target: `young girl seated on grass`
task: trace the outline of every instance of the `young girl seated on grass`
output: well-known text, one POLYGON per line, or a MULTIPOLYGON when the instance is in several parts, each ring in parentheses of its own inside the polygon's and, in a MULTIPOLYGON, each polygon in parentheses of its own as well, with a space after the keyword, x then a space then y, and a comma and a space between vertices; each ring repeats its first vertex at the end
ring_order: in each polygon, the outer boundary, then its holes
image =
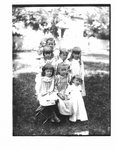
POLYGON ((56 103, 58 99, 58 97, 54 91, 54 85, 55 81, 54 76, 55 71, 54 67, 50 64, 47 63, 46 65, 42 67, 42 72, 40 76, 37 76, 36 81, 35 79, 36 84, 35 88, 37 97, 37 99, 39 102, 41 106, 52 106, 51 108, 53 115, 53 117, 51 121, 54 122, 60 122, 60 120, 57 116, 55 110, 56 112, 56 103))
POLYGON ((71 111, 72 111, 70 117, 69 115, 69 120, 72 122, 76 122, 78 120, 84 121, 88 120, 87 113, 85 108, 84 101, 82 95, 82 80, 80 76, 78 75, 76 75, 72 77, 71 81, 71 85, 69 86, 68 87, 65 93, 66 95, 66 100, 72 101, 71 102, 71 108, 72 106, 71 111))

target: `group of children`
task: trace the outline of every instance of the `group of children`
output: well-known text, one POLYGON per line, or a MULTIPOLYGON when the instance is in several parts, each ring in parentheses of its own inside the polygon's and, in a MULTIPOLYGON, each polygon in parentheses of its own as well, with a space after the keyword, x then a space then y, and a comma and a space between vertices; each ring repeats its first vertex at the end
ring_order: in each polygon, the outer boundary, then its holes
POLYGON ((54 39, 50 38, 48 38, 44 43, 40 45, 40 49, 39 54, 40 58, 38 62, 38 74, 36 75, 35 82, 36 82, 35 87, 37 99, 39 102, 41 106, 51 106, 52 109, 51 114, 52 112, 53 116, 51 119, 52 122, 60 122, 60 120, 57 114, 56 107, 61 115, 64 115, 69 116, 69 121, 74 122, 78 120, 84 121, 88 120, 86 109, 84 103, 83 96, 85 96, 86 95, 84 82, 84 66, 83 62, 81 58, 81 49, 78 47, 74 47, 71 51, 71 52, 65 48, 59 48, 61 49, 55 51, 55 43, 54 39))

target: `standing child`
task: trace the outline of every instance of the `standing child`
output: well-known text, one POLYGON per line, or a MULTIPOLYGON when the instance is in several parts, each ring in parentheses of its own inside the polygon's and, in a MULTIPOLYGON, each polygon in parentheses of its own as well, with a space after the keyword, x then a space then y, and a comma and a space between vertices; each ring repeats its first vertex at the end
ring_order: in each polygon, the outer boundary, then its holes
POLYGON ((84 79, 84 65, 83 61, 81 57, 81 51, 80 47, 74 47, 72 50, 71 57, 69 58, 70 64, 71 76, 78 75, 81 77, 82 81, 82 96, 86 96, 85 88, 84 79))
POLYGON ((59 58, 57 63, 60 64, 58 63, 62 63, 70 65, 70 63, 68 59, 67 61, 68 53, 69 53, 66 48, 62 48, 61 50, 60 48, 59 58))
POLYGON ((76 122, 78 120, 84 121, 88 120, 87 113, 85 108, 84 101, 82 95, 82 87, 81 89, 82 80, 80 76, 76 75, 72 77, 71 81, 71 85, 69 86, 68 87, 65 94, 67 95, 67 97, 72 103, 71 102, 72 107, 71 111, 72 115, 70 115, 69 120, 72 122, 76 122))
POLYGON ((39 71, 41 74, 42 67, 47 63, 49 63, 53 65, 56 70, 57 65, 56 61, 57 62, 55 58, 54 57, 53 51, 52 47, 48 46, 45 46, 43 49, 43 58, 41 58, 41 60, 39 62, 39 71))
POLYGON ((55 92, 54 91, 54 85, 55 81, 54 76, 55 71, 54 67, 50 64, 46 64, 46 65, 42 67, 42 72, 41 76, 37 76, 36 81, 35 79, 36 84, 35 88, 37 97, 37 99, 39 102, 41 106, 52 106, 52 110, 53 116, 52 121, 56 122, 60 122, 60 120, 57 116, 55 110, 56 106, 56 102, 58 98, 55 92))
POLYGON ((39 56, 36 58, 40 60, 43 56, 43 49, 46 45, 46 38, 42 39, 42 41, 40 43, 37 51, 38 55, 39 56))
POLYGON ((53 50, 54 56, 57 60, 58 59, 59 53, 59 49, 55 48, 56 44, 55 40, 53 40, 55 39, 51 37, 46 40, 46 45, 51 47, 53 50))

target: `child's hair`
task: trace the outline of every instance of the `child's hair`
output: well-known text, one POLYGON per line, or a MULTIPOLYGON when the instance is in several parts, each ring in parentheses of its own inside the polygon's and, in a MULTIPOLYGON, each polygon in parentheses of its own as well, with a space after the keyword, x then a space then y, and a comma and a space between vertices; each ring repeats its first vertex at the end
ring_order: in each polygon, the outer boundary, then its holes
POLYGON ((61 55, 63 53, 67 55, 68 55, 68 51, 64 48, 60 49, 60 51, 59 55, 61 55))
POLYGON ((45 53, 50 53, 51 51, 52 56, 50 57, 53 57, 54 56, 53 51, 53 49, 49 46, 45 46, 43 49, 43 56, 45 56, 45 53))
POLYGON ((44 38, 40 43, 39 47, 43 47, 46 46, 46 38, 44 38))
POLYGON ((67 74, 68 74, 70 66, 68 64, 60 63, 59 65, 58 63, 57 70, 57 74, 60 74, 60 69, 63 68, 67 69, 67 74))
MULTIPOLYGON (((73 55, 74 53, 81 54, 81 50, 80 47, 74 47, 72 50, 71 56, 70 56, 69 60, 70 62, 73 58, 73 55)), ((81 64, 81 55, 79 59, 80 61, 80 66, 81 64)))
POLYGON ((82 78, 78 75, 74 75, 71 79, 70 84, 71 86, 75 78, 79 78, 78 79, 81 85, 82 83, 82 78))
POLYGON ((51 77, 54 76, 55 72, 55 68, 49 63, 48 63, 43 66, 41 75, 44 76, 45 76, 45 70, 52 70, 52 74, 51 77))
POLYGON ((55 47, 55 44, 56 46, 55 40, 51 37, 46 40, 46 44, 48 44, 48 41, 51 41, 55 47))

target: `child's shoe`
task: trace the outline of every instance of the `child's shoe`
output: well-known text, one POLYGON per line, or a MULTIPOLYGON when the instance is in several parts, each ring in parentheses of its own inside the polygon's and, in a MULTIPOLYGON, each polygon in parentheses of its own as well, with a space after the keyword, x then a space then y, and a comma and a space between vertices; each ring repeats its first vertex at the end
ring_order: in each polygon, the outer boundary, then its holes
POLYGON ((56 115, 54 119, 55 121, 55 122, 59 123, 61 121, 56 115))
POLYGON ((53 118, 51 118, 51 122, 54 123, 60 123, 61 120, 57 117, 56 116, 53 118))

